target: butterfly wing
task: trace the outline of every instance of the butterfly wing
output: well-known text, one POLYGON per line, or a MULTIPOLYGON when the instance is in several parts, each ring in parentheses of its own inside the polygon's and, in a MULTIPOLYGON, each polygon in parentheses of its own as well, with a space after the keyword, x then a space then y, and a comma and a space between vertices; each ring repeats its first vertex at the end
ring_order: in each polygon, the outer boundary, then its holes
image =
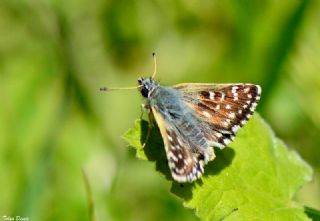
MULTIPOLYGON (((202 175, 204 171, 203 167, 204 163, 204 155, 200 152, 193 152, 188 141, 184 140, 180 133, 174 125, 166 121, 160 113, 153 107, 151 109, 161 133, 164 142, 165 148, 166 153, 169 166, 172 176, 176 181, 181 182, 192 182, 197 179, 202 175)), ((211 157, 214 158, 214 156, 211 157)))
POLYGON ((196 116, 202 124, 200 125, 205 133, 207 138, 213 146, 216 146, 222 148, 231 142, 234 138, 235 133, 245 124, 252 115, 260 99, 261 93, 261 88, 259 85, 249 84, 190 84, 179 84, 172 87, 182 92, 182 101, 194 111, 196 116))

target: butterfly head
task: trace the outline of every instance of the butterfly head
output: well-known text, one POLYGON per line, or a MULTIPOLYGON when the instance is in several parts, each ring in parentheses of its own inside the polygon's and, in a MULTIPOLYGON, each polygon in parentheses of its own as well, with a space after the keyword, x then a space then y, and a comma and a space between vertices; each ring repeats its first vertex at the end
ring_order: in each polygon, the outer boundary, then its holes
POLYGON ((140 87, 140 91, 143 97, 148 98, 150 95, 154 90, 156 88, 159 86, 159 83, 156 81, 151 77, 147 78, 142 78, 142 77, 138 79, 138 83, 140 87))

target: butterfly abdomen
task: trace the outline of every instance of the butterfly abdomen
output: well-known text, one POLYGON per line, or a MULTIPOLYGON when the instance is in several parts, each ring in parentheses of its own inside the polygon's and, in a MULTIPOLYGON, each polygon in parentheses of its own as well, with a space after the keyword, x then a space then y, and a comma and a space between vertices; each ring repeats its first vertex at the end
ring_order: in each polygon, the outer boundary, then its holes
POLYGON ((182 117, 176 124, 178 128, 179 131, 186 136, 186 139, 190 140, 190 141, 196 149, 197 148, 201 147, 206 148, 208 145, 203 133, 198 126, 196 121, 194 118, 193 114, 189 113, 188 113, 182 117))

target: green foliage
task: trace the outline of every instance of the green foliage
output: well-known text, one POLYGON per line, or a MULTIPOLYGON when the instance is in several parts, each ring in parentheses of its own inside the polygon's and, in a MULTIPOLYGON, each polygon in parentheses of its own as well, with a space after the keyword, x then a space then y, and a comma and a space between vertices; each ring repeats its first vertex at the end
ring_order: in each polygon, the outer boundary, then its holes
POLYGON ((320 211, 318 211, 314 209, 309 207, 305 207, 305 212, 308 216, 310 218, 314 221, 320 221, 320 211))
MULTIPOLYGON (((300 157, 296 152, 287 148, 284 143, 274 136, 274 134, 270 128, 262 118, 256 114, 239 132, 235 141, 226 148, 222 150, 216 150, 216 159, 205 166, 205 174, 199 181, 189 184, 180 184, 174 181, 172 184, 171 192, 183 199, 185 207, 195 209, 197 215, 202 220, 252 220, 256 218, 267 220, 309 220, 308 216, 304 213, 304 207, 300 205, 293 200, 294 195, 303 184, 311 180, 312 174, 312 170, 300 157)), ((169 171, 166 161, 163 145, 160 135, 157 129, 153 129, 150 139, 143 150, 141 144, 145 140, 147 128, 147 122, 142 120, 137 120, 134 127, 124 134, 124 137, 131 146, 136 149, 137 157, 146 160, 156 161, 156 166, 157 170, 164 174, 168 180, 172 180, 169 171)))

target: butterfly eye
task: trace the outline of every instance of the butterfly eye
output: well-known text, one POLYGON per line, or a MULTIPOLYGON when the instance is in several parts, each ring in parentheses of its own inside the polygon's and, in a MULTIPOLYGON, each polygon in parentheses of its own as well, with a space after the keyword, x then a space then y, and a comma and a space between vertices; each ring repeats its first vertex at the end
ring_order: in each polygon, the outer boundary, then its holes
POLYGON ((146 88, 144 86, 141 90, 141 92, 142 96, 147 98, 148 96, 149 90, 146 88))

